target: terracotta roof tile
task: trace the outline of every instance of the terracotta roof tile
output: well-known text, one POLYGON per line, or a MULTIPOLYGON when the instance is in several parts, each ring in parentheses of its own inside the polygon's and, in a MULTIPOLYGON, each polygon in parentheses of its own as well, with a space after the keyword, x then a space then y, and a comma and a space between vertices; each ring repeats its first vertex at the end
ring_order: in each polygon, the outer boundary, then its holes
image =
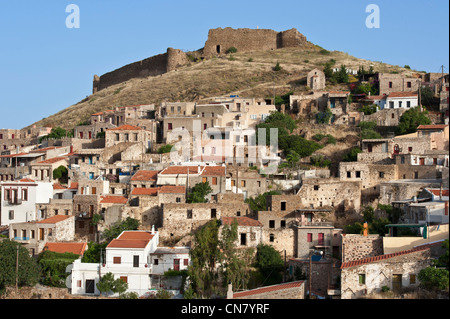
POLYGON ((24 179, 19 180, 19 182, 30 182, 34 183, 36 181, 28 178, 24 178, 24 179))
POLYGON ((54 190, 58 190, 67 189, 66 187, 58 183, 54 184, 53 183, 53 188, 54 190))
POLYGON ((174 194, 185 194, 186 190, 185 186, 177 186, 169 185, 165 185, 163 186, 162 186, 159 192, 161 194, 171 193, 174 194))
POLYGON ((154 236, 154 235, 149 232, 145 231, 124 231, 117 239, 113 239, 108 245, 107 248, 145 248, 154 236))
POLYGON ((108 129, 108 131, 125 130, 144 130, 140 127, 127 124, 124 125, 120 126, 116 128, 112 128, 108 129))
POLYGON ((156 181, 157 179, 158 171, 150 170, 139 170, 139 171, 135 173, 131 179, 131 181, 156 181))
POLYGON ((119 195, 103 195, 105 196, 101 196, 100 203, 103 204, 125 204, 129 201, 128 200, 126 197, 119 195))
MULTIPOLYGON (((436 196, 440 196, 440 189, 427 189, 431 192, 436 196)), ((443 189, 442 192, 442 196, 448 196, 450 195, 449 193, 449 189, 443 189)))
POLYGON ((202 173, 200 174, 203 176, 225 176, 225 167, 221 166, 206 166, 202 173))
POLYGON ((262 223, 257 220, 248 217, 242 216, 238 216, 240 217, 222 217, 222 220, 223 224, 230 225, 235 221, 233 220, 237 220, 239 226, 258 226, 256 227, 262 226, 262 223))
POLYGON ((247 297, 248 296, 254 295, 265 294, 269 292, 286 289, 297 288, 302 286, 305 282, 306 281, 296 281, 294 282, 283 283, 281 284, 275 285, 257 288, 252 290, 245 291, 233 293, 233 298, 247 297))
POLYGON ((132 190, 131 195, 144 195, 157 196, 158 194, 159 188, 141 188, 137 187, 132 190))
POLYGON ((47 250, 59 253, 64 253, 68 252, 73 253, 79 255, 83 255, 85 251, 87 248, 87 243, 85 242, 49 242, 44 246, 47 250))
MULTIPOLYGON (((168 174, 175 174, 173 175, 180 174, 187 174, 187 173, 189 169, 189 174, 198 174, 198 166, 169 166, 160 172, 159 174, 163 175, 168 174)), ((204 167, 205 166, 200 166, 200 173, 201 173, 204 167)))
POLYGON ((50 217, 46 219, 38 221, 35 223, 46 224, 54 224, 60 222, 74 216, 68 215, 56 215, 51 217, 50 217))
POLYGON ((403 255, 416 252, 419 251, 428 249, 434 246, 441 245, 443 244, 440 242, 436 242, 434 243, 428 244, 420 246, 414 247, 413 249, 402 251, 397 252, 389 254, 379 255, 380 256, 369 257, 357 260, 346 262, 341 264, 341 269, 358 266, 381 260, 384 260, 403 255))
POLYGON ((78 183, 72 182, 70 185, 69 189, 78 189, 78 183))
POLYGON ((419 125, 417 129, 419 130, 434 129, 445 129, 448 125, 443 124, 439 125, 441 124, 438 124, 434 125, 419 125))
POLYGON ((51 164, 64 160, 68 159, 67 158, 66 156, 62 156, 60 157, 56 157, 44 160, 44 161, 37 162, 36 164, 51 164))
POLYGON ((390 98, 403 97, 416 97, 419 95, 415 92, 392 92, 388 94, 389 99, 390 98))

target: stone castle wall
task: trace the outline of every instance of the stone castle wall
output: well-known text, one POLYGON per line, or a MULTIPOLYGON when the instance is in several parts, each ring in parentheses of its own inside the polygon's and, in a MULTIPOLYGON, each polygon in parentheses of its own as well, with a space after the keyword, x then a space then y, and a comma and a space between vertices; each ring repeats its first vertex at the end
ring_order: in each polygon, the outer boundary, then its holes
POLYGON ((133 78, 142 78, 144 77, 160 75, 176 69, 176 68, 185 64, 188 62, 187 56, 183 51, 176 49, 168 48, 166 53, 156 55, 140 61, 129 64, 101 76, 95 75, 93 83, 93 94, 112 85, 118 84, 133 78))

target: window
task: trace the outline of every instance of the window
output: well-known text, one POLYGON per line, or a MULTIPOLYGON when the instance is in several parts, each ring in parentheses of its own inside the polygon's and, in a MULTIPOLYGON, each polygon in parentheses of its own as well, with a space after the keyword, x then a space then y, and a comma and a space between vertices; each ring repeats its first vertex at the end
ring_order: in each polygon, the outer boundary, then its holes
POLYGON ((347 171, 347 178, 351 178, 351 172, 349 171, 347 171))
POLYGON ((274 234, 270 234, 269 238, 270 242, 274 242, 274 234))
POLYGON ((245 180, 241 180, 241 187, 245 187, 246 185, 246 181, 245 180))
POLYGON ((212 180, 212 185, 217 185, 217 177, 213 177, 212 180))
POLYGON ((412 86, 411 82, 409 80, 407 83, 407 88, 411 88, 412 86))
POLYGON ((189 259, 184 259, 183 261, 183 265, 186 266, 188 266, 189 262, 189 259))
POLYGON ((207 178, 205 177, 202 178, 202 183, 207 183, 207 178))
POLYGON ((10 210, 9 213, 9 220, 13 220, 14 218, 14 210, 10 210))
POLYGON ((412 152, 412 147, 408 147, 408 152, 412 152))
POLYGON ((192 219, 192 209, 188 209, 187 212, 187 219, 192 219))
POLYGON ((27 201, 28 199, 28 190, 26 189, 22 189, 22 199, 23 201, 27 201))
POLYGON ((127 276, 120 276, 120 280, 121 280, 126 283, 127 283, 127 276))
POLYGON ((216 218, 217 214, 216 213, 216 209, 211 209, 211 218, 216 218))
POLYGON ((395 102, 391 101, 389 103, 389 108, 393 109, 394 107, 394 103, 395 102))
POLYGON ((360 274, 358 275, 359 277, 359 283, 360 285, 364 285, 366 280, 366 275, 364 274, 360 274))
POLYGON ((283 201, 281 203, 281 210, 284 211, 286 210, 286 203, 287 202, 283 201))
POLYGON ((319 185, 314 185, 314 190, 317 191, 319 190, 319 185))
POLYGON ((391 82, 389 82, 389 88, 392 88, 393 87, 393 83, 391 82))
POLYGON ((379 178, 384 178, 384 172, 379 172, 379 178))
POLYGON ((172 130, 172 123, 168 123, 168 130, 172 130))
POLYGON ((356 177, 359 178, 361 177, 361 172, 360 171, 356 171, 356 177))
POLYGON ((158 265, 159 264, 159 260, 158 259, 154 259, 153 262, 154 265, 158 265))
POLYGON ((269 220, 269 228, 275 228, 275 220, 269 220))
POLYGON ((312 242, 312 233, 307 233, 307 242, 312 242))
POLYGON ((235 186, 235 180, 231 180, 231 186, 235 186))
POLYGON ((113 257, 113 264, 121 264, 121 257, 113 257))
POLYGON ((410 108, 411 107, 411 103, 412 102, 408 101, 406 103, 407 108, 410 108))
POLYGON ((181 202, 181 198, 179 197, 177 197, 176 200, 177 203, 180 203, 181 202))
POLYGON ((280 225, 281 228, 285 228, 286 226, 286 221, 285 220, 281 220, 280 225))
POLYGON ((416 284, 416 275, 414 274, 410 274, 409 278, 410 280, 410 284, 416 284))
POLYGON ((324 245, 324 233, 319 233, 318 236, 318 245, 324 245))
POLYGON ((133 267, 139 267, 139 255, 134 255, 133 258, 133 267))
POLYGON ((240 242, 241 246, 246 246, 246 235, 245 233, 241 233, 240 236, 240 242))

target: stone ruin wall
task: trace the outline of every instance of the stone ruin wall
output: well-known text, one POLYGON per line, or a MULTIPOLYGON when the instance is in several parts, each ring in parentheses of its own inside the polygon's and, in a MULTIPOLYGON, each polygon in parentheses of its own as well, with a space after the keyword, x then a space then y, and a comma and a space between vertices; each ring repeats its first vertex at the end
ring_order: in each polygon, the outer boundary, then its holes
MULTIPOLYGON (((240 52, 253 51, 262 51, 271 50, 288 47, 301 47, 310 45, 307 41, 305 36, 298 32, 295 28, 281 32, 268 29, 246 29, 218 28, 209 30, 208 38, 203 49, 203 56, 208 57, 218 54, 223 54, 231 47, 236 47, 240 52), (221 52, 216 52, 219 45, 221 52)), ((186 53, 178 49, 168 48, 166 53, 156 55, 140 61, 129 64, 100 76, 94 74, 93 85, 93 94, 110 86, 124 82, 133 78, 142 78, 150 76, 155 76, 164 74, 189 63, 189 60, 186 53)))
POLYGON ((223 28, 209 29, 208 38, 203 49, 203 55, 207 57, 219 54, 224 54, 229 48, 233 47, 237 48, 238 52, 259 51, 265 51, 288 47, 301 47, 307 45, 306 37, 299 33, 295 28, 281 32, 268 29, 251 29, 245 28, 235 29, 229 28, 223 28))
POLYGON ((143 60, 126 65, 120 68, 102 75, 103 76, 94 75, 93 86, 93 93, 95 93, 110 86, 124 82, 133 78, 144 78, 144 77, 161 75, 176 69, 177 68, 188 63, 188 59, 186 53, 178 49, 168 48, 166 53, 153 56, 143 60))

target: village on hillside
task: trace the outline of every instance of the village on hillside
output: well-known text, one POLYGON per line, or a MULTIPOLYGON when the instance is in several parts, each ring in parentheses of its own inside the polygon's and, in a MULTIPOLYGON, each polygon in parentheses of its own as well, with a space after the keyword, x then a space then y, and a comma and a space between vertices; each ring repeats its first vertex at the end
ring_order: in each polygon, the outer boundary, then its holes
MULTIPOLYGON (((366 64, 355 70, 331 63, 308 71, 302 94, 250 97, 230 94, 193 101, 168 101, 138 105, 112 106, 107 110, 91 114, 90 119, 72 128, 34 126, 24 129, 0 129, 0 248, 0 254, 12 253, 24 269, 13 269, 0 284, 0 288, 39 285, 62 289, 67 296, 89 298, 106 297, 110 298, 355 299, 405 294, 422 289, 434 291, 433 298, 448 298, 449 178, 449 74, 418 72, 415 76, 380 72, 366 64), (443 288, 426 281, 442 269, 447 269, 447 285, 443 288), (438 101, 434 109, 427 106, 428 98, 438 101), (41 269, 35 275, 30 269, 41 269), (441 258, 447 251, 447 261, 441 258)), ((212 55, 225 56, 244 48, 212 45, 212 55)), ((274 66, 274 73, 283 67, 282 63, 274 66)))

